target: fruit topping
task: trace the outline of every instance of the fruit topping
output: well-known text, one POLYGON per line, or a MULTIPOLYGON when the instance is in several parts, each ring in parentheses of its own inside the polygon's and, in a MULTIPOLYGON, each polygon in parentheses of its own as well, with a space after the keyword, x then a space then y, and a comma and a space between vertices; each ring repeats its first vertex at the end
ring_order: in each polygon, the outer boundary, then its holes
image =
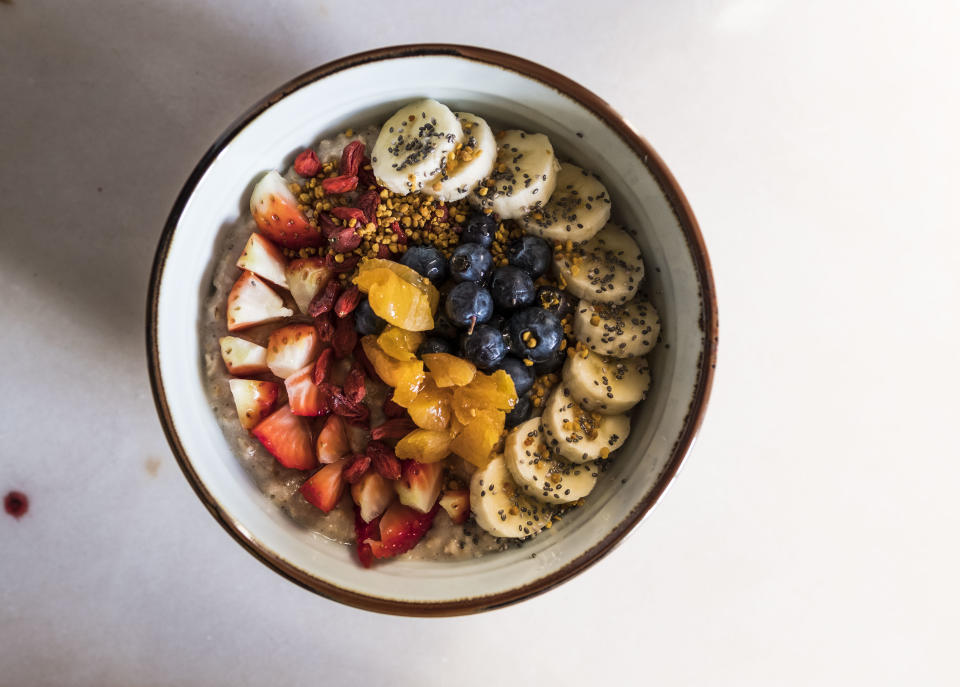
POLYGON ((357 332, 361 335, 375 335, 380 333, 387 325, 386 321, 379 317, 371 308, 368 300, 365 297, 360 300, 354 313, 354 319, 357 332))
POLYGON ((302 470, 314 468, 317 462, 313 449, 309 428, 305 419, 294 414, 288 405, 284 405, 259 423, 252 429, 252 433, 277 460, 284 467, 302 470))
POLYGON ((307 501, 327 514, 336 507, 343 495, 346 483, 342 476, 348 462, 347 460, 342 460, 335 463, 324 465, 300 487, 300 492, 307 501))
POLYGON ((382 350, 391 357, 401 361, 408 361, 416 359, 416 352, 424 337, 423 333, 408 331, 390 324, 377 338, 377 342, 382 350))
POLYGON ((275 171, 269 171, 259 180, 252 190, 250 201, 250 210, 257 225, 262 232, 273 241, 283 247, 296 250, 320 245, 323 239, 319 231, 310 225, 307 219, 299 209, 297 200, 281 175, 275 171))
POLYGON ((363 541, 370 547, 370 551, 374 557, 379 559, 391 557, 407 552, 419 542, 430 528, 439 506, 437 505, 427 513, 421 513, 398 502, 394 502, 380 518, 379 527, 379 540, 369 537, 363 541))
POLYGON ((530 275, 519 267, 509 265, 498 268, 494 271, 490 289, 495 305, 501 309, 507 311, 534 304, 536 291, 533 281, 530 275))
POLYGON ((503 335, 500 330, 488 325, 481 324, 475 327, 472 333, 464 335, 462 342, 462 347, 467 359, 482 369, 491 369, 502 361, 507 352, 507 348, 503 335))
POLYGON ((320 342, 316 329, 310 325, 289 325, 275 330, 268 338, 266 362, 271 371, 278 377, 285 379, 305 366, 315 361, 320 342))
POLYGON ((316 444, 316 456, 320 463, 333 463, 342 459, 350 453, 350 447, 347 434, 347 428, 343 418, 337 415, 330 415, 326 420, 324 425, 318 436, 316 444))
POLYGON ((492 256, 488 250, 478 243, 461 243, 454 250, 450 259, 449 270, 454 281, 461 282, 484 282, 490 275, 493 264, 492 256))
POLYGON ((461 524, 465 522, 468 517, 470 512, 469 501, 469 491, 466 489, 444 491, 439 500, 439 505, 448 515, 455 524, 461 524))
POLYGON ((471 328, 490 319, 493 312, 493 300, 489 292, 474 282, 462 282, 454 287, 447 296, 445 307, 447 315, 452 323, 462 328, 471 328))
POLYGON ((232 336, 226 336, 219 339, 221 354, 227 369, 232 375, 254 375, 264 373, 268 371, 266 363, 266 348, 252 342, 232 336))
POLYGON ((507 322, 507 326, 512 352, 519 357, 528 359, 534 362, 546 361, 559 350, 564 337, 563 327, 560 319, 550 312, 538 307, 530 307, 519 311, 512 315, 507 322))
POLYGON ((423 463, 442 461, 450 454, 451 434, 447 431, 437 431, 425 429, 414 429, 401 439, 395 447, 397 457, 406 460, 413 460, 423 463))
POLYGON ((530 366, 525 365, 521 360, 511 355, 507 355, 497 366, 497 369, 503 370, 510 376, 518 395, 524 395, 532 388, 534 381, 534 374, 530 366))
POLYGON ((232 287, 227 300, 227 323, 229 331, 236 331, 292 316, 294 311, 283 306, 283 301, 264 281, 251 272, 245 270, 232 287))
POLYGON ((399 481, 394 484, 400 503, 423 513, 429 512, 434 506, 438 498, 442 487, 444 468, 441 462, 421 463, 415 460, 404 460, 402 466, 402 471, 399 481))
POLYGON ((285 380, 285 385, 290 409, 294 414, 302 416, 315 416, 329 413, 332 409, 330 399, 324 398, 319 387, 313 381, 315 367, 314 363, 310 363, 301 369, 288 376, 285 380))
POLYGON ((254 273, 283 288, 288 288, 285 272, 286 266, 286 260, 278 247, 259 234, 253 233, 249 238, 236 264, 240 268, 254 273))
POLYGON ((538 237, 526 235, 511 242, 507 248, 508 263, 523 270, 531 277, 535 279, 546 273, 552 261, 553 251, 546 241, 538 237))
POLYGON ((392 484, 377 472, 372 470, 366 472, 360 479, 351 485, 351 496, 359 511, 360 517, 366 522, 371 522, 383 514, 392 501, 397 497, 392 484))
POLYGON ((237 379, 230 379, 229 384, 241 425, 245 430, 250 430, 258 424, 272 411, 278 395, 278 384, 271 382, 237 379))
POLYGON ((479 244, 483 247, 489 249, 497 232, 498 226, 498 222, 490 215, 485 214, 481 212, 473 212, 470 216, 466 225, 463 229, 461 236, 461 241, 465 243, 472 243, 479 244))
POLYGON ((433 284, 438 285, 445 281, 448 275, 448 267, 446 259, 440 251, 433 246, 410 246, 400 259, 402 264, 414 270, 422 276, 430 280, 433 284))

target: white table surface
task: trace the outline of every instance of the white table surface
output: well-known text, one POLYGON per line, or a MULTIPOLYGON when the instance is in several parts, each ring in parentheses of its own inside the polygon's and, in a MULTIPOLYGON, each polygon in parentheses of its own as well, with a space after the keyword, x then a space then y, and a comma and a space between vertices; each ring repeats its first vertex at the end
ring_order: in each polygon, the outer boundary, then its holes
POLYGON ((960 454, 951 430, 958 418, 960 111, 960 11, 955 3, 716 1, 688 3, 477 2, 453 12, 439 3, 14 0, 0 5, 0 344, 4 359, 0 398, 0 494, 18 488, 31 496, 31 511, 19 521, 0 512, 0 685, 413 685, 578 684, 720 685, 957 685, 960 454), (697 445, 665 499, 625 544, 582 575, 545 596, 481 616, 436 620, 378 616, 331 603, 292 585, 245 553, 208 515, 179 471, 156 419, 145 366, 144 311, 148 271, 162 224, 180 186, 203 151, 237 115, 274 87, 315 65, 357 51, 398 42, 465 41, 518 54, 564 72, 606 98, 648 138, 675 172, 698 216, 713 260, 720 303, 720 357, 711 406, 697 445))

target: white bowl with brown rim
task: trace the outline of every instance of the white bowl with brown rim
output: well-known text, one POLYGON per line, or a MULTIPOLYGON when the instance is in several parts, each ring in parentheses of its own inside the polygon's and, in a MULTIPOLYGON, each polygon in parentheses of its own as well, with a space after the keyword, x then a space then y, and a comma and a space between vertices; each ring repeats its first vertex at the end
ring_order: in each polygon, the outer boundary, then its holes
POLYGON ((406 615, 454 615, 494 608, 547 591, 600 559, 643 519, 667 488, 690 449, 706 409, 717 353, 717 308, 708 256, 695 218, 675 179, 651 146, 603 100, 567 78, 537 64, 495 51, 456 45, 408 45, 357 54, 314 69, 274 91, 234 122, 202 157, 174 204, 157 249, 148 300, 147 341, 150 375, 158 412, 173 452, 196 493, 223 527, 252 554, 287 578, 326 597, 369 610, 406 615), (634 409, 631 436, 584 505, 521 547, 463 561, 393 561, 368 570, 361 568, 348 547, 317 539, 282 513, 257 487, 236 458, 208 402, 200 357, 201 311, 219 228, 242 217, 251 180, 266 169, 284 166, 293 153, 322 134, 381 121, 403 103, 425 96, 513 127, 548 134, 559 155, 597 173, 612 195, 613 217, 635 235, 646 264, 645 290, 662 315, 662 341, 649 356, 654 383, 646 400, 634 409))

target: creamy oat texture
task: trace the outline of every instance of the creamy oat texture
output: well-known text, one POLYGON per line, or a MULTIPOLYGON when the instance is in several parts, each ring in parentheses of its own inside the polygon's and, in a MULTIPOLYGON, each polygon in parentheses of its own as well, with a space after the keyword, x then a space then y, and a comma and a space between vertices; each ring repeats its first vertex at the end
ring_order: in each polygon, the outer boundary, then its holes
MULTIPOLYGON (((351 546, 354 539, 354 515, 348 489, 338 506, 327 515, 309 503, 297 491, 310 474, 282 467, 253 436, 241 428, 228 384, 229 376, 220 355, 219 338, 228 334, 225 319, 226 298, 240 272, 235 264, 250 234, 257 228, 248 214, 231 226, 224 227, 214 254, 218 257, 213 269, 210 291, 200 314, 200 332, 207 393, 213 410, 223 431, 237 458, 261 491, 289 515, 294 522, 324 539, 351 546)), ((512 544, 496 539, 468 520, 463 526, 455 525, 441 508, 429 533, 410 551, 397 559, 444 560, 471 558, 506 548, 512 544)), ((323 140, 314 148, 321 161, 327 162, 338 158, 344 146, 353 140, 363 140, 369 150, 376 138, 379 129, 370 127, 350 137, 341 134, 331 140, 323 140)), ((270 332, 281 324, 273 323, 232 334, 265 345, 270 332)), ((371 402, 371 423, 375 424, 383 420, 379 405, 371 402)), ((386 388, 379 386, 369 392, 371 400, 383 400, 386 388)), ((277 289, 287 306, 298 312, 296 305, 284 290, 277 289)), ((284 176, 291 181, 303 181, 291 168, 284 176)), ((459 466, 461 481, 468 477, 466 464, 459 466)), ((298 314, 289 321, 312 321, 298 314)), ((360 438, 356 429, 351 437, 351 444, 360 438)))

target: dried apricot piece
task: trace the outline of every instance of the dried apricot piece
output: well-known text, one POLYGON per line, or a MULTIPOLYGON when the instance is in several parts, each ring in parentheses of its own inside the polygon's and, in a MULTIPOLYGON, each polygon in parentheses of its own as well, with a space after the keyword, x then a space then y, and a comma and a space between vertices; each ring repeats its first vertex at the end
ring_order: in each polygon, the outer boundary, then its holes
POLYGON ((422 342, 424 337, 423 333, 409 331, 389 324, 377 338, 377 342, 382 350, 388 355, 400 361, 410 361, 416 359, 415 352, 422 342))
POLYGON ((425 429, 417 429, 412 431, 404 437, 396 444, 395 451, 398 458, 415 460, 424 463, 436 462, 442 460, 450 454, 451 435, 445 431, 437 431, 425 429))
MULTIPOLYGON (((450 450, 476 466, 483 467, 488 463, 491 458, 494 448, 499 440, 503 427, 503 420, 496 422, 496 418, 492 413, 488 415, 481 415, 470 422, 465 424, 462 430, 455 436, 450 445, 450 450)), ((501 418, 505 415, 500 411, 495 411, 501 418)))
POLYGON ((463 386, 469 384, 473 379, 476 372, 476 365, 466 360, 448 353, 424 354, 423 359, 431 373, 438 387, 463 386))
POLYGON ((376 335, 366 335, 361 340, 361 344, 364 352, 379 377, 387 384, 391 386, 396 386, 397 382, 397 377, 404 364, 387 355, 378 344, 376 335))
POLYGON ((416 399, 423 387, 425 376, 423 362, 418 360, 406 362, 397 362, 399 370, 396 376, 396 381, 392 399, 395 404, 408 408, 416 399))
POLYGON ((410 417, 418 427, 431 430, 445 430, 449 424, 452 413, 451 408, 452 397, 449 391, 439 388, 428 373, 424 382, 423 387, 411 404, 407 408, 410 417))
POLYGON ((376 258, 369 258, 362 261, 358 267, 358 273, 354 283, 360 284, 359 280, 366 279, 365 275, 368 271, 379 270, 387 270, 420 289, 427 297, 434 313, 439 304, 440 296, 439 291, 425 278, 413 269, 395 261, 376 258))
POLYGON ((389 323, 410 331, 427 331, 434 327, 433 311, 427 297, 421 290, 392 273, 388 273, 384 279, 375 281, 369 286, 368 297, 369 304, 374 312, 389 323))

